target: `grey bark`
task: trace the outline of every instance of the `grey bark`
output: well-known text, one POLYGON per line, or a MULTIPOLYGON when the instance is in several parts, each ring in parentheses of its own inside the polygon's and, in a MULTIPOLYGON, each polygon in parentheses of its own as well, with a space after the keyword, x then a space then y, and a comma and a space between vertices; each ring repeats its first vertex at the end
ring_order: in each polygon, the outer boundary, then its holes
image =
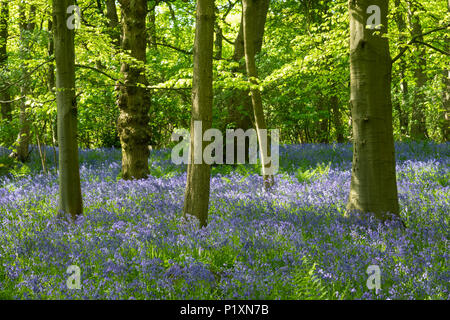
MULTIPOLYGON (((191 215, 197 217, 201 227, 206 226, 208 218, 208 214, 210 187, 210 165, 206 164, 202 158, 202 164, 194 164, 194 150, 200 146, 196 146, 195 135, 201 135, 212 126, 213 83, 213 54, 214 32, 214 0, 197 0, 197 12, 194 51, 194 66, 193 81, 191 125, 190 161, 188 165, 184 205, 184 216, 191 215), (201 121, 202 125, 202 132, 194 133, 194 121, 201 121)), ((201 151, 202 155, 207 143, 202 140, 201 151)))
POLYGON ((395 166, 395 155, 392 120, 391 83, 391 60, 388 39, 381 36, 387 32, 388 0, 349 0, 350 26, 350 58, 351 92, 350 103, 351 107, 353 138, 353 157, 350 193, 347 208, 347 214, 356 211, 364 213, 373 213, 382 220, 399 214, 399 210, 395 166), (376 5, 380 7, 382 28, 380 29, 381 35, 374 34, 374 30, 366 28, 366 22, 370 16, 365 12, 370 5, 376 5))
POLYGON ((74 221, 77 216, 82 214, 82 202, 79 171, 77 133, 77 106, 75 94, 75 59, 74 36, 74 30, 70 30, 67 26, 67 20, 70 15, 65 12, 69 6, 74 4, 74 0, 53 0, 53 29, 55 48, 56 74, 57 129, 58 133, 59 157, 59 214, 62 216, 69 215, 74 221))

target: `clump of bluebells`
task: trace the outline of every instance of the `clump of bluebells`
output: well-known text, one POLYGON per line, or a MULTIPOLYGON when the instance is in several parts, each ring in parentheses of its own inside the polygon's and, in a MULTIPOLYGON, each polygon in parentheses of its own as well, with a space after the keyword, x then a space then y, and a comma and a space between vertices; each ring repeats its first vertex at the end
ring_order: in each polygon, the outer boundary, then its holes
MULTIPOLYGON (((218 166, 213 168, 209 223, 206 228, 198 229, 195 219, 182 220, 183 195, 186 178, 185 167, 170 164, 170 150, 152 152, 150 163, 152 175, 146 180, 124 181, 117 178, 120 171, 120 149, 80 150, 84 214, 73 225, 56 218, 58 183, 54 166, 43 175, 36 156, 30 165, 31 173, 24 176, 6 175, 0 176, 0 298, 31 299, 370 299, 449 299, 449 204, 450 152, 449 144, 418 143, 396 144, 398 185, 402 221, 408 226, 405 230, 397 220, 381 223, 375 219, 353 216, 343 217, 350 184, 352 149, 348 144, 324 145, 318 144, 283 146, 280 151, 280 172, 276 177, 276 185, 271 192, 264 191, 257 166, 218 166), (81 289, 68 289, 66 269, 75 264, 81 269, 81 289), (379 265, 381 272, 381 289, 367 289, 368 265, 379 265)), ((51 159, 53 151, 49 149, 47 159, 51 159)))

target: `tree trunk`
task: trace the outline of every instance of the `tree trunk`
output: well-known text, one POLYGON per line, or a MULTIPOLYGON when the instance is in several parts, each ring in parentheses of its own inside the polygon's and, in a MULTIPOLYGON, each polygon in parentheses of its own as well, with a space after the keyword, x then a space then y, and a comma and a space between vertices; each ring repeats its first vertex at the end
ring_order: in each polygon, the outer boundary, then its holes
MULTIPOLYGON (((257 72, 255 56, 258 39, 258 25, 253 22, 258 20, 258 5, 260 8, 263 4, 264 0, 243 0, 243 18, 244 41, 246 68, 248 78, 250 79, 251 84, 256 85, 258 84, 258 74, 257 72)), ((251 91, 250 89, 256 128, 258 138, 264 183, 265 188, 270 188, 274 183, 273 174, 270 173, 271 164, 269 160, 271 148, 270 143, 270 139, 263 137, 264 131, 268 132, 264 114, 261 95, 259 89, 252 86, 251 91)))
MULTIPOLYGON (((441 125, 440 123, 442 138, 442 142, 448 142, 450 139, 450 80, 450 65, 448 68, 443 70, 443 82, 442 103, 443 109, 441 119, 441 125)), ((448 33, 446 33, 445 36, 446 52, 449 52, 450 48, 449 44, 450 40, 448 33)), ((448 0, 448 10, 450 13, 450 0, 448 0)))
MULTIPOLYGON (((397 104, 397 109, 399 116, 400 133, 405 138, 408 134, 409 123, 408 114, 408 108, 409 92, 408 83, 406 77, 406 73, 407 69, 405 57, 403 54, 399 61, 400 77, 400 86, 402 98, 401 99, 401 103, 397 104)), ((406 23, 401 10, 398 8, 396 13, 395 18, 398 30, 401 34, 399 38, 400 42, 406 44, 407 40, 405 35, 402 34, 402 33, 406 31, 406 23)), ((400 0, 395 0, 395 7, 400 8, 400 0)), ((405 46, 400 46, 401 51, 405 46)))
POLYGON ((399 215, 399 209, 396 180, 395 163, 395 155, 392 120, 391 83, 391 60, 388 39, 382 37, 387 31, 388 0, 349 0, 350 26, 350 61, 351 83, 351 96, 350 100, 354 143, 351 185, 347 213, 354 211, 365 213, 373 213, 382 220, 389 218, 388 213, 399 215), (369 6, 376 5, 381 9, 381 30, 366 29, 366 22, 371 14, 366 13, 369 6), (381 34, 374 34, 374 31, 381 31, 381 34))
POLYGON ((82 214, 82 202, 79 171, 77 133, 77 107, 75 93, 75 62, 74 31, 68 28, 66 22, 70 15, 66 11, 68 7, 74 4, 74 0, 53 0, 53 29, 55 48, 56 74, 56 87, 58 135, 59 155, 59 215, 64 215, 69 214, 74 221, 78 215, 82 214))
MULTIPOLYGON (((252 100, 250 96, 250 90, 246 90, 234 89, 228 104, 229 118, 228 122, 233 123, 236 129, 242 129, 245 131, 253 127, 254 125, 252 100)), ((270 3, 270 0, 262 0, 258 7, 255 10, 256 32, 254 49, 255 55, 261 52, 267 15, 270 3)), ((245 57, 244 38, 243 28, 244 24, 243 19, 245 14, 242 12, 240 28, 234 44, 234 53, 232 59, 237 62, 239 62, 245 57)), ((246 73, 246 66, 244 62, 233 72, 246 73)), ((246 140, 245 144, 246 162, 248 159, 249 143, 246 140)), ((236 149, 234 154, 237 155, 236 149)))
POLYGON ((206 226, 208 217, 208 213, 210 186, 210 166, 203 161, 203 152, 207 144, 203 140, 195 137, 203 137, 203 133, 212 127, 213 82, 213 53, 214 31, 214 0, 197 0, 197 11, 194 54, 193 93, 191 120, 190 160, 188 165, 187 178, 184 207, 184 216, 191 215, 196 216, 199 220, 201 227, 206 226), (195 121, 199 121, 202 125, 202 130, 198 132, 195 129, 195 121), (195 154, 201 153, 201 165, 195 158, 195 154))
MULTIPOLYGON (((8 1, 2 1, 0 9, 0 69, 6 70, 7 66, 7 62, 8 58, 7 53, 8 31, 9 11, 8 1)), ((9 90, 0 85, 0 101, 5 101, 0 103, 0 114, 2 118, 11 121, 12 119, 11 110, 12 112, 12 103, 6 101, 10 101, 11 97, 10 98, 9 90)))
POLYGON ((155 3, 149 12, 149 42, 150 48, 152 48, 156 50, 158 49, 157 43, 156 28, 156 6, 157 4, 155 3))
MULTIPOLYGON (((52 61, 49 65, 48 69, 47 80, 48 90, 52 93, 55 87, 55 69, 54 64, 52 61)), ((48 56, 51 57, 54 55, 54 49, 53 28, 53 24, 51 19, 49 19, 48 22, 49 42, 48 40, 48 56)))
MULTIPOLYGON (((25 98, 20 101, 20 115, 19 113, 20 127, 19 134, 16 141, 16 151, 12 154, 18 160, 25 163, 28 159, 29 153, 29 146, 31 139, 30 127, 31 127, 28 111, 27 101, 25 98)), ((19 55, 23 61, 29 59, 29 53, 31 49, 31 43, 30 38, 35 26, 35 19, 36 7, 31 4, 28 20, 26 16, 24 3, 20 3, 19 8, 20 24, 20 44, 19 55)), ((30 88, 30 80, 27 76, 22 82, 20 89, 21 96, 25 97, 29 94, 30 88)), ((27 73, 27 69, 22 68, 23 75, 27 73)))
POLYGON ((337 95, 333 95, 330 100, 333 116, 333 124, 335 128, 336 134, 336 141, 339 143, 344 143, 345 141, 343 129, 341 113, 340 109, 339 98, 337 95))
POLYGON ((149 151, 148 147, 150 139, 149 128, 149 115, 148 115, 150 100, 148 90, 141 86, 147 86, 147 81, 145 76, 146 48, 147 39, 146 26, 147 4, 147 0, 120 0, 123 23, 123 33, 122 50, 130 50, 130 55, 140 63, 133 63, 123 62, 121 70, 125 84, 120 86, 120 91, 118 101, 118 105, 120 112, 118 120, 118 131, 122 148, 122 178, 127 180, 130 179, 142 179, 147 177, 149 173, 148 159, 149 155, 149 151))
POLYGON ((108 28, 109 28, 108 32, 110 36, 113 41, 113 43, 116 48, 120 47, 121 43, 120 38, 120 34, 121 34, 119 21, 117 13, 116 2, 115 0, 106 0, 106 17, 108 20, 108 28))
MULTIPOLYGON (((417 56, 415 56, 415 64, 414 75, 415 81, 413 106, 412 109, 411 130, 410 134, 412 138, 422 140, 427 137, 426 120, 424 109, 425 96, 423 92, 427 79, 426 73, 425 72, 427 63, 426 60, 426 51, 423 45, 415 43, 417 56)), ((419 35, 423 33, 419 16, 415 15, 415 11, 410 1, 408 4, 408 16, 411 27, 411 37, 417 37, 418 40, 423 42, 423 37, 419 35)))

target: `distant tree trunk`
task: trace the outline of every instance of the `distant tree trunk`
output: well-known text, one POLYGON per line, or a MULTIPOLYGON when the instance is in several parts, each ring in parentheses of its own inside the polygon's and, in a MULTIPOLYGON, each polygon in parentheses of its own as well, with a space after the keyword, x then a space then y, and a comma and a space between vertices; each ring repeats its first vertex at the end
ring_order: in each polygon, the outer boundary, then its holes
POLYGON ((214 0, 197 0, 197 11, 194 52, 193 92, 191 120, 190 161, 188 165, 187 176, 187 180, 184 204, 184 216, 191 215, 196 216, 199 220, 201 227, 206 226, 208 217, 209 198, 210 190, 210 166, 203 161, 203 152, 207 144, 201 138, 201 146, 198 146, 195 137, 199 136, 203 137, 203 133, 212 127, 213 82, 213 53, 214 31, 214 0), (201 164, 195 164, 195 150, 201 151, 202 159, 201 164), (195 121, 201 121, 202 125, 202 132, 195 132, 194 127, 195 121))
POLYGON ((82 202, 79 171, 77 135, 77 107, 75 93, 75 59, 74 36, 74 30, 70 30, 67 26, 67 20, 70 15, 66 11, 68 7, 74 4, 74 0, 53 0, 53 22, 54 26, 53 30, 55 47, 56 73, 56 87, 58 134, 59 156, 59 214, 64 215, 69 214, 74 221, 78 215, 82 214, 82 202))
POLYGON ((318 141, 321 143, 328 143, 329 139, 329 105, 326 103, 328 102, 326 98, 325 97, 321 97, 317 105, 318 113, 319 114, 318 119, 319 119, 316 127, 317 129, 316 141, 318 141))
MULTIPOLYGON (((29 146, 31 139, 31 135, 30 130, 31 126, 28 112, 27 99, 22 99, 20 102, 20 115, 19 113, 20 127, 19 134, 16 141, 16 151, 12 154, 18 160, 25 163, 28 159, 29 153, 29 146)), ((20 45, 19 54, 22 60, 26 60, 30 58, 28 53, 31 49, 31 43, 30 38, 35 27, 35 20, 36 8, 33 4, 30 7, 29 15, 27 20, 25 9, 26 11, 25 4, 21 2, 19 5, 20 29, 20 45)), ((20 90, 21 95, 25 97, 29 94, 30 88, 30 81, 27 76, 22 82, 20 90)), ((23 67, 22 71, 25 75, 28 71, 23 67)))
POLYGON ((339 101, 339 97, 336 95, 332 95, 330 100, 333 116, 333 124, 335 128, 336 134, 336 141, 339 143, 344 143, 345 141, 343 129, 342 120, 339 101))
POLYGON ((215 29, 215 51, 214 58, 219 60, 220 59, 222 58, 223 44, 223 35, 222 30, 219 24, 217 22, 215 29))
POLYGON ((157 6, 156 2, 151 9, 149 11, 149 42, 150 48, 157 49, 158 49, 157 43, 156 28, 156 4, 157 6))
MULTIPOLYGON (((446 142, 450 141, 450 66, 443 70, 443 84, 442 103, 443 109, 441 119, 440 128, 441 126, 442 142, 446 142)), ((446 33, 445 36, 446 52, 449 52, 450 48, 449 44, 450 40, 448 33, 446 33)), ((449 13, 450 11, 450 0, 447 1, 448 8, 449 13)))
POLYGON ((388 212, 395 215, 399 215, 399 209, 396 180, 395 163, 395 155, 392 120, 391 83, 391 60, 388 39, 381 36, 387 32, 388 0, 349 0, 350 26, 350 62, 351 84, 351 96, 350 100, 354 143, 352 173, 349 201, 347 206, 348 214, 353 211, 358 211, 364 213, 373 213, 382 220, 389 218, 388 212), (380 30, 373 30, 365 27, 370 15, 366 13, 369 5, 377 5, 381 10, 381 22, 382 26, 380 30), (374 31, 381 31, 381 34, 374 34, 374 31))
MULTIPOLYGON (((48 89, 51 93, 54 90, 55 86, 55 68, 53 63, 49 63, 47 79, 48 89)), ((53 24, 51 19, 49 19, 48 22, 48 30, 49 34, 48 47, 48 56, 51 57, 54 55, 54 49, 53 28, 53 24)))
MULTIPOLYGON (((8 1, 2 1, 0 11, 0 69, 6 69, 8 57, 7 52, 8 32, 9 10, 8 1)), ((11 97, 10 98, 9 90, 0 85, 0 101, 4 101, 6 102, 0 103, 0 113, 2 118, 11 121, 12 119, 11 113, 12 109, 12 103, 6 101, 10 101, 11 97)))
POLYGON ((106 17, 108 20, 108 28, 109 28, 108 32, 110 36, 113 41, 114 46, 118 48, 121 44, 120 33, 121 35, 120 25, 117 13, 116 2, 115 0, 106 0, 106 17))
MULTIPOLYGON (((235 123, 234 127, 246 131, 254 126, 252 99, 251 99, 249 90, 234 89, 228 104, 229 116, 229 122, 235 123)), ((255 16, 256 32, 254 48, 255 55, 261 52, 264 35, 265 27, 270 0, 262 0, 256 10, 255 16)), ((232 59, 237 62, 240 62, 245 56, 243 25, 243 12, 242 12, 240 28, 234 44, 234 53, 232 59)), ((244 62, 233 72, 246 73, 246 66, 244 62)), ((249 144, 246 140, 245 151, 246 149, 246 162, 248 159, 248 154, 249 144)), ((236 149, 235 151, 234 155, 237 155, 236 149)))
MULTIPOLYGON (((406 63, 405 57, 403 54, 399 61, 400 77, 400 86, 402 98, 401 97, 401 102, 397 105, 397 109, 399 116, 400 133, 405 138, 408 134, 409 123, 408 114, 408 108, 409 90, 406 75, 407 68, 406 63)), ((399 8, 395 16, 395 19, 399 32, 402 33, 406 31, 406 23, 402 11, 399 8)), ((399 39, 401 43, 406 44, 407 40, 405 35, 401 34, 399 39)), ((400 8, 400 0, 395 0, 395 7, 400 8)), ((402 50, 404 46, 400 46, 400 50, 402 50)))
MULTIPOLYGON (((414 75, 415 81, 413 106, 412 111, 411 130, 410 134, 413 139, 424 139, 427 137, 426 120, 424 109, 425 96, 423 92, 427 79, 426 73, 425 73, 427 64, 425 47, 416 43, 416 50, 414 75)), ((417 37, 418 41, 423 41, 423 37, 419 35, 423 33, 419 16, 415 15, 415 10, 410 2, 408 0, 408 16, 411 27, 411 37, 417 37)))
MULTIPOLYGON (((243 0, 243 26, 245 55, 247 75, 249 77, 251 84, 257 84, 258 75, 257 70, 255 56, 258 39, 258 25, 254 22, 259 20, 258 15, 259 11, 257 6, 262 7, 264 0, 243 0)), ((270 139, 266 138, 267 146, 263 145, 262 130, 267 130, 267 127, 264 114, 261 95, 259 89, 253 87, 251 90, 251 96, 257 133, 258 137, 264 182, 265 188, 270 188, 274 183, 273 175, 269 171, 272 164, 265 159, 270 158, 270 139)))
POLYGON ((146 61, 146 47, 147 39, 146 26, 147 4, 147 0, 120 0, 123 23, 123 33, 122 50, 129 50, 132 57, 142 64, 123 62, 121 69, 124 80, 124 85, 120 86, 120 91, 118 102, 120 113, 118 121, 118 131, 122 148, 122 178, 127 180, 130 179, 142 179, 147 177, 149 173, 148 159, 149 155, 149 151, 148 147, 150 139, 149 128, 149 107, 150 101, 148 89, 141 87, 147 85, 144 65, 146 61))

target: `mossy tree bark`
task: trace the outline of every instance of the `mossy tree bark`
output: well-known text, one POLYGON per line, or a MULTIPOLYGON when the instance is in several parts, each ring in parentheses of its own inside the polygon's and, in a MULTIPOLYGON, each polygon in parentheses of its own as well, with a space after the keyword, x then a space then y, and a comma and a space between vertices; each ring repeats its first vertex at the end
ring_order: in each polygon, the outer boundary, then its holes
MULTIPOLYGON (((442 110, 440 125, 442 137, 442 142, 446 142, 450 141, 450 66, 443 70, 443 83, 442 102, 443 112, 442 110)), ((446 50, 444 51, 449 52, 450 48, 450 38, 447 32, 445 35, 446 50)), ((447 6, 450 13, 450 0, 448 0, 447 6)))
POLYGON ((74 221, 78 215, 82 214, 82 201, 79 171, 77 133, 77 106, 75 92, 75 63, 74 30, 67 28, 67 20, 70 15, 66 11, 68 7, 74 4, 74 0, 53 0, 53 29, 55 49, 56 73, 56 89, 58 136, 59 154, 59 213, 62 217, 69 213, 71 217, 74 221))
MULTIPOLYGON (((8 57, 7 53, 8 33, 9 9, 8 1, 2 1, 0 5, 0 69, 6 69, 8 57)), ((0 85, 0 101, 5 101, 0 103, 0 114, 2 118, 11 121, 12 119, 11 113, 12 109, 12 103, 7 101, 10 101, 10 97, 9 90, 0 85)))
POLYGON ((392 120, 391 83, 391 60, 388 39, 383 37, 387 30, 388 0, 349 0, 350 26, 350 57, 351 91, 350 101, 352 118, 353 141, 353 161, 350 193, 347 208, 347 214, 356 211, 364 213, 373 213, 382 220, 399 213, 395 166, 395 155, 392 120), (381 11, 381 30, 366 29, 366 24, 370 15, 366 11, 370 5, 377 5, 381 11))
POLYGON ((120 85, 120 91, 118 101, 118 105, 120 112, 118 123, 118 131, 122 148, 122 178, 127 180, 132 179, 142 179, 147 177, 149 173, 148 159, 149 155, 149 151, 148 147, 150 139, 149 126, 149 110, 150 100, 145 74, 146 50, 147 37, 146 28, 147 0, 120 0, 122 16, 122 26, 123 30, 122 49, 130 52, 131 57, 136 60, 132 62, 127 61, 122 64, 121 71, 123 75, 123 85, 120 85))
POLYGON ((209 198, 210 190, 210 166, 203 161, 203 152, 205 148, 209 143, 194 137, 199 136, 203 137, 203 133, 212 127, 213 82, 213 54, 214 32, 214 0, 197 0, 197 12, 194 51, 194 65, 193 82, 191 124, 190 160, 188 166, 184 205, 184 216, 191 215, 198 218, 201 227, 206 226, 208 217, 209 198), (202 154, 201 164, 195 164, 195 150, 199 150, 202 154), (195 132, 194 127, 195 121, 201 121, 202 125, 202 132, 195 132), (195 145, 201 140, 201 146, 195 145))
POLYGON ((255 55, 258 38, 258 25, 254 22, 258 20, 259 7, 260 8, 266 0, 243 0, 243 29, 246 67, 247 75, 249 78, 252 85, 250 92, 251 92, 252 105, 259 145, 261 162, 265 188, 270 188, 274 183, 273 175, 269 172, 271 165, 270 161, 266 161, 270 156, 271 147, 269 138, 265 139, 264 138, 261 130, 267 130, 267 127, 264 114, 261 94, 259 90, 256 86, 258 83, 258 76, 255 55), (263 145, 265 140, 267 145, 263 145))
MULTIPOLYGON (((36 9, 35 5, 30 5, 28 18, 26 14, 26 3, 22 1, 19 5, 19 15, 20 23, 19 21, 20 33, 20 57, 24 60, 30 59, 29 54, 31 50, 32 41, 31 40, 32 34, 35 28, 36 9)), ((12 155, 18 160, 22 162, 27 162, 29 155, 29 146, 31 139, 31 134, 30 130, 31 126, 28 111, 27 99, 23 98, 20 102, 20 112, 19 116, 20 124, 20 128, 16 143, 16 150, 12 155)), ((21 96, 26 97, 30 92, 30 79, 27 76, 22 82, 20 89, 21 96)), ((22 73, 26 74, 28 72, 24 66, 22 73)))

